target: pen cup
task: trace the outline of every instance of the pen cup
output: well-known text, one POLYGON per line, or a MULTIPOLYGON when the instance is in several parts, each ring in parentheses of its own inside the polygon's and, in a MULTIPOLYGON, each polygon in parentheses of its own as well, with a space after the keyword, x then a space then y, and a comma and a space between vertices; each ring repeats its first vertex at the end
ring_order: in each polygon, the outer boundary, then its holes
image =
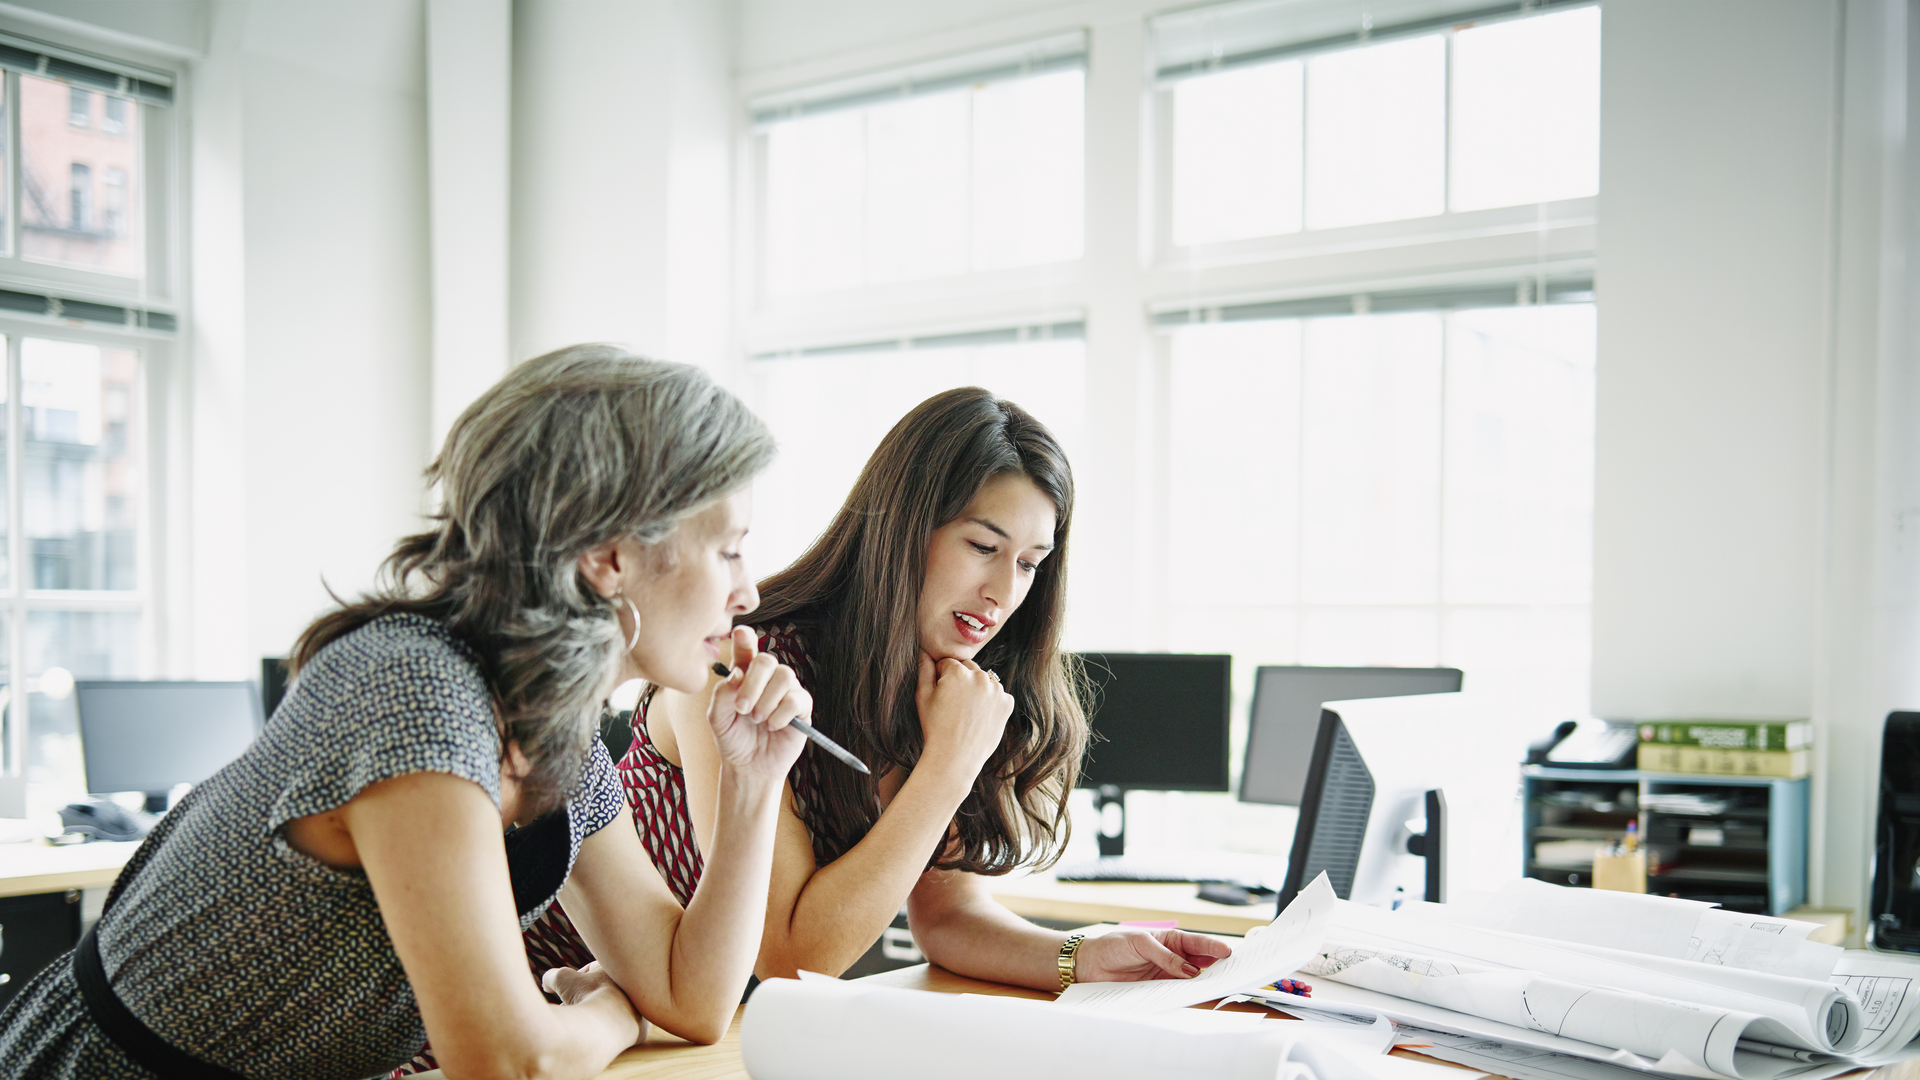
POLYGON ((1592 886, 1597 889, 1645 894, 1647 890, 1647 875, 1646 852, 1643 847, 1634 850, 1614 855, 1601 853, 1594 856, 1592 875, 1592 886))

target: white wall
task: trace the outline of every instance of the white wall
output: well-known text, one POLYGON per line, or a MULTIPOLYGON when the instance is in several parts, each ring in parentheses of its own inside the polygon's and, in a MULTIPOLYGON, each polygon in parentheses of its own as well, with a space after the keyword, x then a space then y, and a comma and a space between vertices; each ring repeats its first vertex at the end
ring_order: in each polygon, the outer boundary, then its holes
POLYGON ((731 235, 731 5, 690 0, 522 0, 514 5, 514 117, 511 342, 516 359, 581 341, 613 341, 665 358, 718 366, 727 358, 731 235))
POLYGON ((210 0, 13 0, 0 4, 0 16, 19 25, 24 33, 33 34, 29 27, 59 30, 82 26, 90 39, 112 45, 125 44, 143 51, 153 51, 172 56, 200 58, 207 54, 214 3, 210 0))
POLYGON ((258 655, 282 655, 308 619, 328 605, 325 584, 346 596, 365 587, 398 535, 417 529, 427 414, 428 312, 422 7, 417 1, 344 0, 334 3, 221 5, 215 19, 245 19, 241 39, 245 297, 245 491, 235 493, 246 538, 249 666, 258 655))
POLYGON ((1769 3, 1770 18, 1728 19, 1721 4, 1676 5, 1622 0, 1606 5, 1603 27, 1602 174, 1594 627, 1594 709, 1607 716, 1806 715, 1811 708, 1818 492, 1828 338, 1830 167, 1834 95, 1834 7, 1819 1, 1769 3))
POLYGON ((1768 2, 1765 18, 1727 18, 1727 6, 1608 0, 1605 11, 1593 708, 1603 716, 1814 716, 1819 728, 1810 891, 1813 902, 1858 909, 1864 900, 1880 723, 1890 708, 1920 704, 1914 677, 1915 472, 1911 458, 1915 355, 1904 334, 1906 18, 1901 3, 1768 2))

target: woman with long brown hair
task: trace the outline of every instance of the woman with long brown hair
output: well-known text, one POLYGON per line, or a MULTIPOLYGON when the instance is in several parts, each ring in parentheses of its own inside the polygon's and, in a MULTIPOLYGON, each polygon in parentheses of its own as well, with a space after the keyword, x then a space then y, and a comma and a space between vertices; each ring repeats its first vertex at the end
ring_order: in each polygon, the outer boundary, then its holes
MULTIPOLYGON (((1229 950, 1213 939, 1174 930, 1123 929, 1083 940, 1029 924, 992 900, 984 878, 1057 859, 1068 836, 1067 803, 1088 738, 1074 670, 1061 649, 1065 570, 1074 499, 1071 468, 1052 434, 1024 410, 977 387, 937 394, 910 412, 884 437, 826 532, 794 565, 761 583, 760 646, 791 666, 813 698, 812 724, 873 768, 864 776, 809 744, 788 780, 756 973, 762 977, 843 971, 875 941, 905 903, 912 934, 930 960, 962 974, 1049 989, 1079 981, 1190 977, 1229 950)), ((618 766, 644 845, 676 892, 693 887, 713 836, 717 757, 702 722, 707 696, 655 687, 633 715, 631 747, 618 766)), ((554 909, 527 936, 536 967, 588 961, 562 910, 554 909)))

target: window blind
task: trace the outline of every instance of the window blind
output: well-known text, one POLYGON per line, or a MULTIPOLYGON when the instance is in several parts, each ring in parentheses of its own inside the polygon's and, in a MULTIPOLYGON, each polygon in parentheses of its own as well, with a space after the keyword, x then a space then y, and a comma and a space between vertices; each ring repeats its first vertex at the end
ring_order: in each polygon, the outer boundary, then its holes
POLYGON ((771 360, 824 357, 856 354, 968 347, 1054 340, 1077 340, 1085 337, 1084 319, 882 340, 755 353, 753 360, 771 360))
POLYGON ((1290 319, 1324 316, 1507 307, 1541 304, 1590 303, 1595 299, 1591 274, 1547 278, 1544 282, 1534 276, 1493 283, 1360 292, 1221 305, 1159 305, 1152 318, 1157 326, 1178 326, 1198 323, 1290 319))
POLYGON ((174 332, 178 327, 177 317, 171 313, 0 288, 0 311, 23 313, 53 319, 85 322, 153 331, 174 332))
POLYGON ((1491 22, 1590 5, 1596 0, 1436 0, 1387 0, 1369 4, 1365 15, 1353 4, 1313 4, 1292 0, 1239 0, 1160 15, 1150 20, 1156 79, 1171 81, 1233 68, 1397 38, 1416 36, 1464 25, 1491 22))
POLYGON ((1077 30, 1036 40, 949 57, 756 97, 747 102, 753 124, 764 125, 923 94, 930 94, 979 83, 1000 81, 1086 67, 1087 34, 1077 30))
POLYGON ((173 77, 167 73, 112 59, 50 45, 14 35, 0 34, 0 67, 38 76, 60 80, 74 85, 125 96, 153 105, 172 105, 174 93, 173 77))

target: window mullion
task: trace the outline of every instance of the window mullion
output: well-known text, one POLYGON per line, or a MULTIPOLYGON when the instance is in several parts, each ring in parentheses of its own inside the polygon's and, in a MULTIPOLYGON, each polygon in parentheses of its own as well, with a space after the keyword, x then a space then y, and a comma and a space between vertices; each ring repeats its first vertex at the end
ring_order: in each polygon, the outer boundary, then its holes
POLYGON ((6 181, 6 208, 8 219, 6 231, 7 255, 10 259, 19 259, 22 239, 22 206, 21 193, 24 189, 20 113, 21 80, 17 71, 5 71, 6 120, 5 147, 7 158, 6 181))
POLYGON ((6 448, 7 484, 6 511, 8 519, 7 544, 9 571, 7 584, 9 684, 12 690, 10 715, 12 720, 10 752, 16 769, 24 776, 28 757, 28 696, 24 690, 26 613, 24 599, 26 588, 23 580, 25 545, 21 487, 23 447, 21 394, 22 390, 21 365, 22 335, 15 330, 6 334, 6 448))

